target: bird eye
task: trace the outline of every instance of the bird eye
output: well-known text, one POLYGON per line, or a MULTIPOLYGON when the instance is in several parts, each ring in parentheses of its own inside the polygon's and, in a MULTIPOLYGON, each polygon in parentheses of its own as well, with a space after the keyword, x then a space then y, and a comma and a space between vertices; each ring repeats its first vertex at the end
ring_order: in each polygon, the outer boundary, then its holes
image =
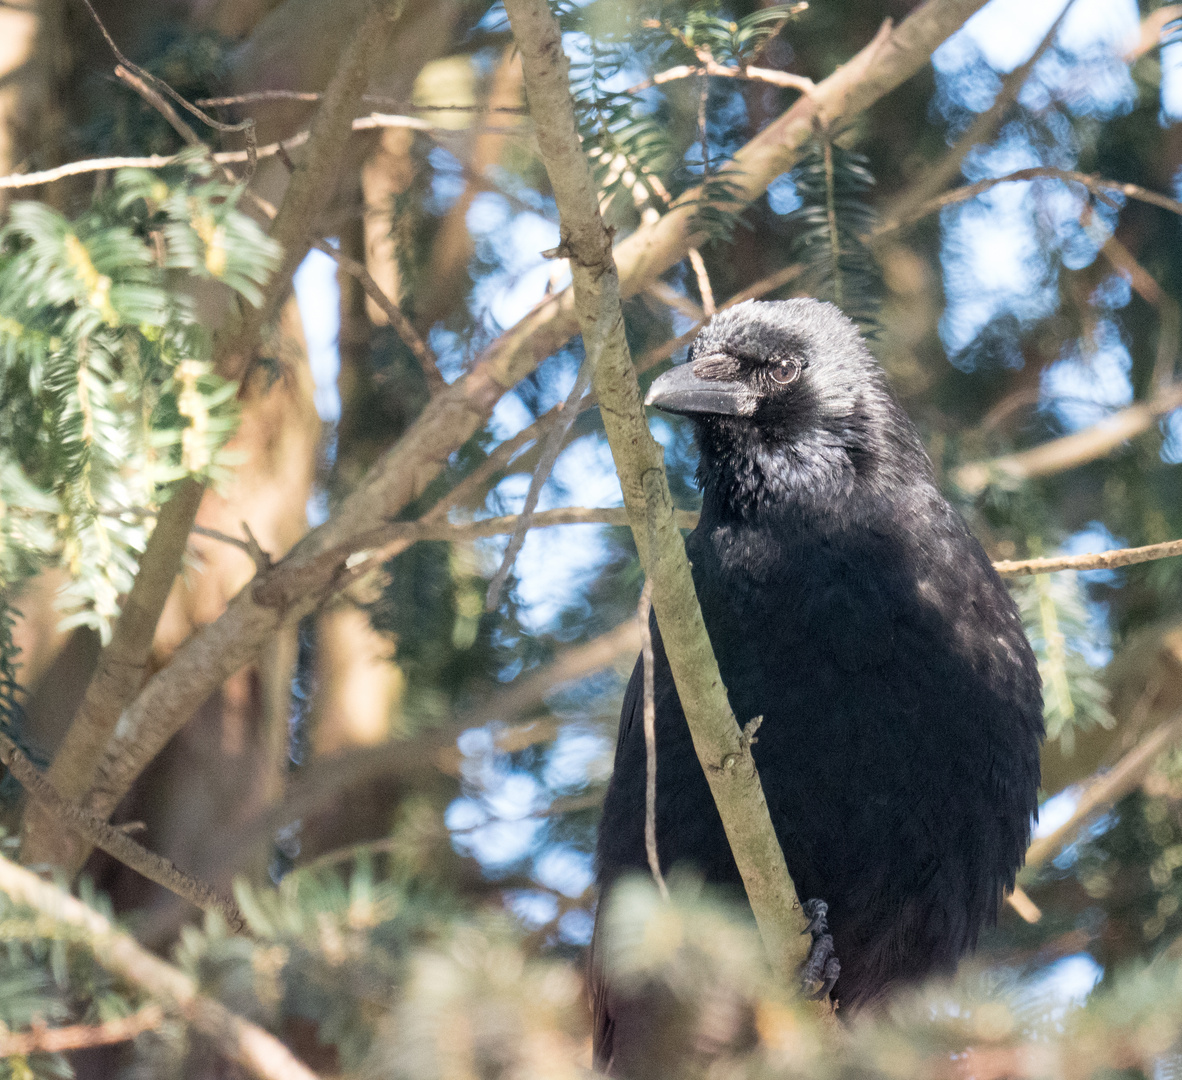
POLYGON ((799 359, 792 357, 779 360, 773 367, 770 374, 771 380, 779 385, 788 385, 796 381, 802 373, 802 365, 799 359))

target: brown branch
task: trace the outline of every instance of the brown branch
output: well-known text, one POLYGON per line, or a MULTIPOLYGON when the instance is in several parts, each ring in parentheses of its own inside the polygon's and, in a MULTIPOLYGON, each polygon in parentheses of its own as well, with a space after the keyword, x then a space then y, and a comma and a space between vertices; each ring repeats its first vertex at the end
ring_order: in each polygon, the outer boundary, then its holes
POLYGON ((167 1012, 183 1018, 196 1030, 212 1040, 222 1053, 258 1080, 316 1080, 316 1075, 292 1055, 280 1041, 260 1027, 236 1015, 219 1002, 201 993, 194 978, 141 947, 132 936, 116 928, 108 919, 54 885, 0 855, 0 890, 19 906, 28 907, 86 944, 100 965, 146 993, 167 1012))
POLYGON ((94 1025, 81 1024, 54 1028, 35 1022, 29 1031, 0 1033, 0 1059, 16 1056, 62 1053, 129 1041, 148 1031, 158 1030, 164 1022, 164 1012, 158 1005, 150 1004, 130 1015, 117 1018, 94 1025))
POLYGON ((125 832, 87 813, 76 805, 64 801, 59 793, 39 772, 8 736, 0 732, 0 760, 31 797, 58 826, 64 825, 150 880, 188 901, 203 911, 219 911, 233 931, 240 932, 247 926, 238 907, 232 898, 221 895, 204 883, 183 872, 169 860, 143 847, 125 832))
MULTIPOLYGON (((1007 75, 991 106, 976 117, 949 151, 933 166, 924 168, 914 185, 895 198, 883 216, 887 219, 907 219, 920 206, 947 187, 960 173, 965 158, 974 147, 991 141, 1022 90, 1037 63, 1053 44, 1072 4, 1068 1, 1028 60, 1007 75)), ((879 229, 874 232, 875 237, 889 230, 879 229)))
POLYGON ((870 237, 876 238, 904 227, 942 208, 969 200, 1000 184, 1015 182, 1025 182, 1043 178, 1055 179, 1079 184, 1112 206, 1118 206, 1109 196, 1108 192, 1118 192, 1126 197, 1162 208, 1176 214, 1182 214, 1182 202, 1132 183, 1110 180, 1091 174, 1046 166, 1040 166, 1018 170, 1005 176, 990 178, 959 187, 927 201, 906 213, 894 215, 875 228, 870 237))
MULTIPOLYGON (((425 104, 417 105, 412 101, 379 95, 365 94, 361 99, 364 103, 393 108, 406 108, 419 111, 432 112, 454 111, 459 112, 495 112, 522 115, 526 110, 521 106, 494 106, 447 104, 425 104)), ((196 105, 211 107, 282 100, 314 103, 323 99, 323 93, 277 89, 246 92, 238 95, 197 99, 196 105)))
POLYGON ((128 85, 163 116, 188 145, 200 144, 201 140, 192 127, 182 119, 166 98, 144 80, 120 64, 115 67, 115 76, 128 85))
POLYGON ((398 305, 387 296, 363 264, 321 240, 315 240, 311 246, 333 258, 344 270, 358 281, 367 295, 383 312, 398 335, 416 358, 426 379, 432 395, 439 393, 447 386, 438 366, 437 358, 429 346, 420 336, 398 305))
POLYGON ((809 96, 816 88, 816 84, 806 77, 778 70, 753 66, 735 67, 722 65, 712 58, 705 58, 703 63, 696 65, 679 65, 661 72, 627 89, 624 94, 631 95, 653 87, 688 78, 706 76, 732 78, 744 81, 760 82, 786 89, 796 89, 809 96))
POLYGON ((1102 553, 995 562, 993 567, 1003 576, 1029 575, 1067 570, 1082 570, 1109 569, 1182 555, 1182 540, 1175 540, 1146 546, 1113 550, 1102 553))
MULTIPOLYGON (((187 479, 178 484, 168 500, 160 509, 131 588, 79 706, 56 753, 46 779, 66 803, 80 802, 93 782, 101 755, 122 713, 143 686, 156 629, 174 581, 181 568, 188 537, 194 524, 204 489, 199 480, 187 479)), ((66 866, 81 856, 76 836, 62 833, 52 816, 46 816, 42 804, 33 802, 26 808, 22 824, 22 858, 27 862, 66 866)))
POLYGON ((1112 768, 1098 774, 1085 786, 1070 817, 1052 832, 1034 840, 1026 854, 1027 871, 1036 869, 1052 859, 1075 838, 1081 828, 1097 811, 1111 806, 1140 786, 1161 754, 1182 742, 1182 711, 1162 723, 1122 757, 1112 768))
POLYGON ((291 177, 281 205, 269 233, 282 249, 280 262, 264 290, 261 305, 244 311, 240 325, 220 343, 223 372, 242 374, 264 326, 268 325, 275 317, 290 288, 291 279, 313 242, 311 231, 333 195, 353 125, 353 119, 376 62, 386 44, 395 21, 400 17, 406 0, 369 0, 338 64, 309 130, 308 147, 291 177))
POLYGON ((691 247, 688 254, 697 282, 702 302, 702 310, 707 319, 713 318, 716 311, 713 291, 704 261, 698 248, 691 247))
MULTIPOLYGON (((281 622, 308 613, 335 589, 342 563, 376 530, 395 517, 438 475, 453 453, 485 423, 502 394, 565 343, 578 327, 573 296, 569 289, 542 304, 490 346, 464 377, 433 399, 396 445, 384 454, 328 522, 309 533, 272 572, 307 570, 297 601, 282 610, 255 603, 252 584, 237 595, 220 618, 193 634, 125 711, 117 736, 109 744, 87 805, 99 815, 108 814, 149 762, 219 684, 256 655, 261 644, 281 622), (323 561, 326 552, 340 552, 339 561, 323 561)), ((738 197, 750 201, 760 196, 772 180, 790 168, 812 135, 814 117, 821 112, 831 121, 850 120, 928 63, 932 51, 985 2, 981 0, 927 0, 890 33, 883 33, 741 148, 727 171, 738 197)), ((692 188, 658 222, 643 226, 616 247, 622 296, 633 296, 682 259, 699 238, 691 231, 701 192, 692 188)))
POLYGON ((1127 441, 1147 431, 1163 415, 1182 405, 1182 384, 1176 384, 1146 400, 1122 409, 1079 431, 1026 450, 987 461, 971 463, 961 466, 953 472, 953 480, 968 494, 977 494, 993 481, 1012 482, 1056 474, 1103 457, 1127 441))
POLYGON ((669 894, 660 866, 656 832, 657 768, 657 754, 655 724, 654 655, 649 619, 651 609, 652 583, 649 578, 643 587, 638 607, 637 618, 642 645, 641 652, 643 667, 643 726, 646 750, 645 817, 645 848, 650 871, 662 899, 669 900, 669 894))

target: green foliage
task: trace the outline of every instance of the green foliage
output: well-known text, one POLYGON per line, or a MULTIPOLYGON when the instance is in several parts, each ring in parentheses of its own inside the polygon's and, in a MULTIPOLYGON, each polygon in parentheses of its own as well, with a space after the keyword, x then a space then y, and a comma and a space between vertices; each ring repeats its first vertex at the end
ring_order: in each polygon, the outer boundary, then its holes
POLYGON ((1086 593, 1076 573, 1038 574, 1011 584, 1030 642, 1035 652, 1043 685, 1044 713, 1048 740, 1058 740, 1064 753, 1072 753, 1076 732, 1095 725, 1108 728, 1115 722, 1108 709, 1108 693, 1086 655, 1085 646, 1094 637, 1094 628, 1088 617, 1086 593))
POLYGON ((817 137, 791 174, 801 204, 788 218, 798 229, 792 253, 805 267, 804 292, 831 301, 867 329, 875 328, 882 277, 867 241, 877 217, 866 197, 875 182, 867 157, 838 144, 827 132, 817 137))
POLYGON ((196 158, 169 180, 143 170, 121 170, 108 193, 73 221, 35 201, 16 202, 0 235, 0 582, 9 587, 39 567, 56 561, 71 578, 62 598, 66 625, 88 624, 105 633, 121 595, 129 587, 145 536, 145 521, 175 481, 188 476, 217 479, 223 446, 235 427, 235 386, 216 375, 211 364, 211 342, 191 294, 199 282, 212 282, 255 305, 278 253, 256 224, 236 207, 242 191, 213 178, 207 165, 196 158))

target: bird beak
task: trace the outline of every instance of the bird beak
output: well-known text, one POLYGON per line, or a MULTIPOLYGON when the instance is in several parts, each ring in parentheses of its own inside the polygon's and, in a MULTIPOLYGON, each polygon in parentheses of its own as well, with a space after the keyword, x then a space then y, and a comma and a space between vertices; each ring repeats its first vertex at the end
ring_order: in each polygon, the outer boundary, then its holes
POLYGON ((736 416, 750 416, 754 411, 757 403, 754 395, 746 385, 737 381, 703 379, 694 373, 692 364, 687 363, 673 368, 660 376, 652 383, 644 402, 667 412, 684 415, 713 414, 736 416))

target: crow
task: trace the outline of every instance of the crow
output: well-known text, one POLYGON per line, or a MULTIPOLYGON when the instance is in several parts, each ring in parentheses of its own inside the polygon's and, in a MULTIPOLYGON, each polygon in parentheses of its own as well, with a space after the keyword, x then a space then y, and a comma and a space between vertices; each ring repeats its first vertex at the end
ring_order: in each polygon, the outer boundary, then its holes
MULTIPOLYGON (((854 324, 828 302, 797 300, 743 303, 717 315, 696 338, 687 361, 654 380, 645 403, 693 419, 700 455, 697 476, 704 497, 699 524, 685 541, 703 616, 738 723, 763 716, 753 754, 788 869, 812 919, 815 947, 806 970, 813 989, 830 990, 845 1013, 875 1003, 895 987, 953 969, 997 911, 1024 858, 1037 808, 1043 726, 1040 677, 1014 602, 960 514, 941 496, 918 432, 894 398, 854 324)), ((653 632, 657 762, 656 836, 662 870, 683 864, 717 887, 740 887, 740 878, 687 726, 654 617, 653 632)), ((624 698, 614 767, 599 826, 596 864, 601 907, 621 875, 648 872, 644 836, 645 800, 642 663, 638 660, 624 698)), ((592 959, 596 1068, 636 1076, 644 1049, 627 1045, 630 1032, 643 1032, 643 1003, 624 1000, 592 959)))

